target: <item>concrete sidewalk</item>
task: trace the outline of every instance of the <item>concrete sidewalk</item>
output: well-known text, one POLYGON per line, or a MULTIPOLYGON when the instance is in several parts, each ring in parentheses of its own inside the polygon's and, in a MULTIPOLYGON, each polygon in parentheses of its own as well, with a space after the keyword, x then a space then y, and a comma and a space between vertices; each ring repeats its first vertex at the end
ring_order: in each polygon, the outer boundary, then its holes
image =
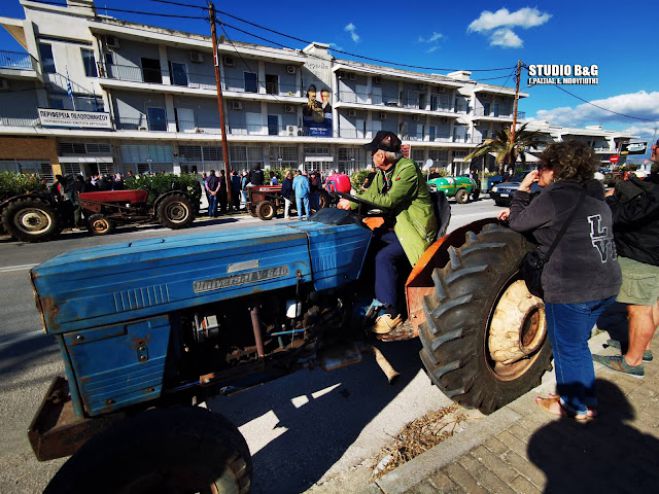
MULTIPOLYGON (((535 390, 489 416, 468 426, 465 430, 386 475, 366 488, 363 492, 404 493, 421 493, 440 492, 447 493, 628 492, 657 492, 659 484, 659 358, 645 365, 646 378, 638 379, 612 371, 596 364, 600 410, 600 418, 588 424, 579 424, 569 419, 556 419, 539 409, 534 402, 536 395, 554 391, 555 383, 553 376, 535 390)), ((615 350, 602 347, 609 334, 602 333, 590 340, 592 353, 615 354, 615 350)), ((655 355, 659 355, 659 343, 656 338, 653 347, 655 355)))

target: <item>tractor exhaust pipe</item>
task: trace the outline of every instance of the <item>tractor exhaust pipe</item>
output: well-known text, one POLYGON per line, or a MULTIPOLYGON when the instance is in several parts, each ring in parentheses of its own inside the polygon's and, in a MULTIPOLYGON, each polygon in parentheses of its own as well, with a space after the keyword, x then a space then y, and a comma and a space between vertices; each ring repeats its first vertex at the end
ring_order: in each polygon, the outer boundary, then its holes
POLYGON ((250 313, 256 348, 258 357, 263 359, 265 356, 264 348, 261 330, 260 323, 258 307, 254 306, 255 307, 250 308, 250 313))

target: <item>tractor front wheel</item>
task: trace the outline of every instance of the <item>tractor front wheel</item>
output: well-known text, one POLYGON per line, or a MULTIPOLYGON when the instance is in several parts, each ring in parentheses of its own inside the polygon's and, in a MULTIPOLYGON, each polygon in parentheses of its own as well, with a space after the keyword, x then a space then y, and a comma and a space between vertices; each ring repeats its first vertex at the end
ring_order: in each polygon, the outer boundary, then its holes
POLYGON ((267 200, 261 202, 257 204, 256 209, 256 216, 263 220, 271 220, 275 215, 275 208, 272 202, 267 200))
POLYGON ((458 204, 465 204, 467 201, 468 203, 469 195, 466 189, 460 189, 456 191, 455 198, 455 199, 458 204))
POLYGON ((115 223, 113 221, 102 214, 95 214, 90 216, 87 222, 87 226, 90 233, 94 235, 105 235, 109 234, 113 232, 115 228, 115 223))
POLYGON ((44 494, 85 493, 122 493, 141 494, 158 492, 168 493, 197 492, 246 494, 250 490, 251 461, 247 444, 235 426, 221 416, 201 408, 189 407, 151 410, 117 423, 90 439, 65 463, 45 489, 44 494))
POLYGON ((36 198, 26 197, 11 201, 4 209, 2 213, 2 223, 5 231, 17 240, 25 242, 36 242, 47 241, 59 234, 61 228, 58 215, 54 207, 46 201, 36 198))
POLYGON ((189 226, 194 220, 194 209, 190 200, 185 194, 175 193, 167 196, 162 199, 157 206, 157 215, 159 223, 167 228, 176 229, 183 228, 189 226))
POLYGON ((497 224, 488 224, 478 233, 467 232, 465 244, 458 248, 449 247, 450 259, 446 266, 433 271, 434 292, 423 300, 426 320, 420 327, 419 335, 423 346, 420 356, 432 381, 444 394, 465 407, 478 409, 482 412, 488 414, 507 404, 539 384, 544 373, 550 369, 551 351, 547 335, 543 301, 529 293, 523 280, 519 279, 519 264, 526 252, 532 247, 522 235, 497 224))

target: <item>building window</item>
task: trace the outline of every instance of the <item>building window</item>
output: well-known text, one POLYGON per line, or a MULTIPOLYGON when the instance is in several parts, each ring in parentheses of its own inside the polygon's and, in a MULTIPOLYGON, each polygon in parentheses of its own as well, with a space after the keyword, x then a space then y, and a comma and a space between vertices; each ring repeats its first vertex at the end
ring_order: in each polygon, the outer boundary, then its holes
POLYGON ((164 108, 153 107, 149 107, 147 110, 147 117, 148 127, 150 131, 167 131, 167 122, 166 113, 164 108))
POLYGON ((265 75, 266 83, 266 93, 273 95, 279 95, 279 78, 277 75, 267 74, 265 75))
POLYGON ((96 63, 93 50, 85 48, 81 48, 81 52, 82 60, 86 77, 98 77, 96 63))
POLYGON ((252 72, 244 72, 244 91, 251 93, 257 93, 257 74, 252 72))
POLYGON ((161 84, 162 82, 161 69, 159 60, 146 58, 141 58, 142 69, 143 75, 143 82, 148 83, 154 83, 161 84))
POLYGON ((289 168, 297 168, 298 160, 298 152, 296 146, 270 146, 270 163, 273 167, 286 169, 289 168))
POLYGON ((56 73, 56 68, 52 50, 52 45, 44 43, 39 43, 39 49, 42 67, 42 71, 45 73, 56 73))
POLYGON ((109 144, 99 143, 79 143, 63 142, 58 144, 58 156, 83 155, 111 155, 111 147, 109 144))
POLYGON ((187 69, 186 65, 182 63, 173 62, 169 65, 171 65, 171 81, 172 85, 181 86, 188 86, 188 78, 187 69))
POLYGON ((53 176, 52 167, 50 163, 45 163, 37 161, 9 160, 0 160, 0 172, 8 171, 9 172, 15 172, 25 174, 37 174, 41 178, 45 178, 47 181, 52 182, 54 177, 53 176))

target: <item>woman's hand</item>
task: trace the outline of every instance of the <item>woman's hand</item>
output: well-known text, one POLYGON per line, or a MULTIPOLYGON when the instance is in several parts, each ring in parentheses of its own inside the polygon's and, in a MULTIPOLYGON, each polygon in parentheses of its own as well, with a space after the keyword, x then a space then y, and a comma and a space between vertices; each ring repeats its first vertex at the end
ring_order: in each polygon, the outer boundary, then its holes
POLYGON ((337 202, 337 207, 338 209, 347 210, 351 210, 351 201, 350 201, 346 199, 340 199, 338 203, 337 202))
POLYGON ((507 208, 503 210, 497 215, 497 219, 500 221, 507 221, 509 217, 510 213, 510 208, 507 208))
POLYGON ((537 170, 533 170, 526 175, 520 185, 518 190, 524 192, 530 192, 532 184, 539 180, 539 173, 537 170))

